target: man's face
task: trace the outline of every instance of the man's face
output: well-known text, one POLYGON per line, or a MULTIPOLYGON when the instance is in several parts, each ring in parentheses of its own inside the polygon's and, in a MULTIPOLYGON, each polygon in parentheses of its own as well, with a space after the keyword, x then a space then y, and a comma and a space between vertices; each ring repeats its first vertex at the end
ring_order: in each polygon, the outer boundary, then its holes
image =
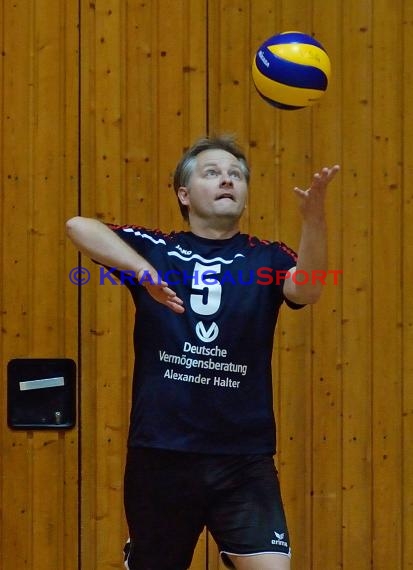
POLYGON ((205 221, 218 219, 232 221, 238 221, 244 211, 248 188, 247 183, 239 162, 237 158, 228 152, 220 149, 213 149, 201 152, 197 156, 197 163, 186 187, 181 187, 178 193, 182 203, 188 206, 191 224, 195 219, 205 221))

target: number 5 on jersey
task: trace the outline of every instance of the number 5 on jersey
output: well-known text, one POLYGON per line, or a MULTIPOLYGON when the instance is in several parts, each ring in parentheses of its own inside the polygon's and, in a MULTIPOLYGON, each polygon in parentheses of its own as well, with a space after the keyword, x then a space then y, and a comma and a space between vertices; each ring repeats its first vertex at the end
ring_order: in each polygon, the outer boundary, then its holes
POLYGON ((222 287, 217 278, 221 271, 221 264, 206 266, 196 261, 194 267, 192 287, 194 291, 190 297, 190 306, 195 313, 206 316, 212 315, 217 312, 220 306, 222 294, 222 287))

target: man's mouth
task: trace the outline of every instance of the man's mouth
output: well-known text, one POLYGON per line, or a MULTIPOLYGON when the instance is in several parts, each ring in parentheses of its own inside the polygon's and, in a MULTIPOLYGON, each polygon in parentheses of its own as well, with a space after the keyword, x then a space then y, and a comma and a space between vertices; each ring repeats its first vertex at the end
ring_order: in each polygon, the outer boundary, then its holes
POLYGON ((230 193, 224 193, 217 196, 216 200, 227 199, 229 199, 233 201, 235 200, 233 195, 230 193))

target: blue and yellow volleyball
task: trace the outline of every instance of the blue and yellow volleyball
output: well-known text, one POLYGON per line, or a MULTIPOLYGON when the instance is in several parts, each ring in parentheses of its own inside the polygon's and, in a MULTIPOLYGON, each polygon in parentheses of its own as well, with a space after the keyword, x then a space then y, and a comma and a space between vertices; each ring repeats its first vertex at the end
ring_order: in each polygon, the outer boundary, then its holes
POLYGON ((329 57, 323 46, 313 37, 303 33, 294 31, 290 31, 275 35, 264 42, 257 51, 253 60, 252 73, 254 84, 259 94, 265 101, 278 108, 286 110, 295 110, 313 105, 323 96, 327 89, 331 71, 331 66, 329 57))

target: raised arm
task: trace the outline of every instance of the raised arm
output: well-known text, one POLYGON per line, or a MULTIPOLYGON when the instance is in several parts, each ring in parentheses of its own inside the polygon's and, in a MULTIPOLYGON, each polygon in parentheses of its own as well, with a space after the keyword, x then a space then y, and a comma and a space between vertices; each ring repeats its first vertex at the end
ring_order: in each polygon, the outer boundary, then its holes
POLYGON ((128 271, 133 273, 142 285, 144 285, 150 295, 157 301, 164 304, 177 313, 183 313, 182 301, 173 290, 169 288, 167 283, 163 281, 159 282, 158 275, 156 269, 109 228, 103 223, 94 219, 77 216, 67 220, 66 227, 68 236, 81 253, 103 265, 116 268, 121 271, 128 271))
POLYGON ((325 216, 325 199, 327 187, 338 171, 340 166, 336 165, 332 167, 326 167, 314 174, 310 187, 306 191, 295 187, 294 191, 298 197, 299 207, 302 217, 302 227, 296 267, 291 270, 291 276, 284 281, 284 294, 289 300, 300 304, 315 303, 320 297, 323 286, 321 280, 313 278, 320 272, 327 271, 327 226, 325 216), (298 272, 294 278, 293 274, 294 270, 298 272))

